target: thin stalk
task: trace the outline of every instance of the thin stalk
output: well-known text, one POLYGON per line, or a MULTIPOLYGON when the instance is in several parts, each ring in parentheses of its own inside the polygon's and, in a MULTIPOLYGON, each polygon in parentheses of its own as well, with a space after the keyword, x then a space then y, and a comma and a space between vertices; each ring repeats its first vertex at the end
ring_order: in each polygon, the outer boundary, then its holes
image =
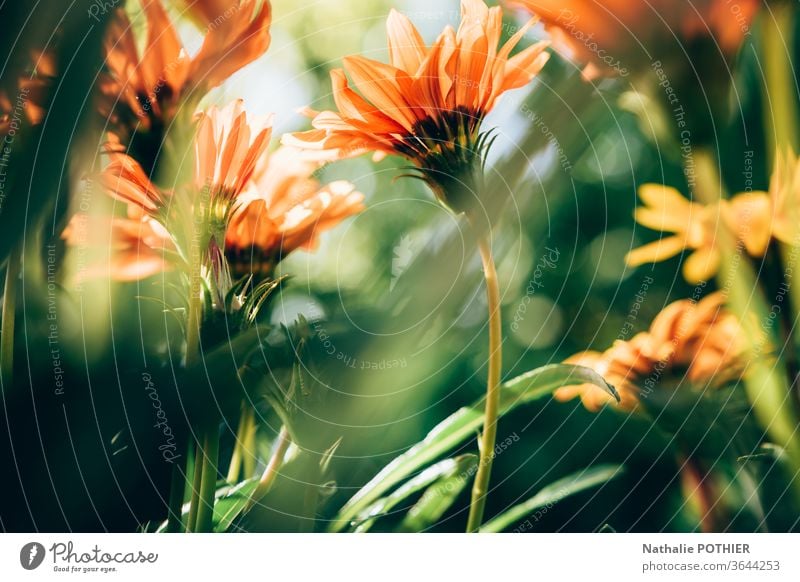
POLYGON ((226 479, 227 482, 233 484, 239 479, 243 462, 245 442, 245 438, 249 431, 249 426, 251 418, 250 410, 245 401, 242 401, 241 406, 240 419, 235 438, 235 442, 226 479))
POLYGON ((770 155, 770 164, 775 161, 776 154, 790 146, 796 152, 797 146, 798 111, 797 106, 798 92, 790 53, 794 38, 793 32, 795 8, 791 3, 772 2, 770 6, 771 14, 765 12, 762 16, 763 20, 762 35, 762 47, 765 83, 763 87, 764 94, 763 105, 764 120, 767 133, 766 142, 770 155))
POLYGON ((216 489, 219 445, 219 433, 215 422, 207 430, 203 440, 201 481, 196 520, 195 531, 201 533, 207 533, 212 531, 214 506, 216 489))
MULTIPOLYGON (((765 83, 762 84, 764 126, 766 130, 765 140, 769 154, 767 171, 772 172, 775 167, 775 161, 785 153, 788 148, 797 153, 797 131, 800 115, 798 111, 798 90, 790 51, 794 43, 794 27, 795 7, 790 4, 775 3, 770 5, 771 15, 765 12, 762 16, 762 48, 765 83)), ((800 306, 800 286, 787 276, 787 285, 794 317, 789 323, 788 330, 796 349, 800 348, 800 333, 794 328, 800 306)), ((800 273, 800 255, 795 247, 798 241, 793 244, 778 243, 781 258, 784 265, 784 273, 800 273)))
POLYGON ((17 281, 20 272, 22 249, 18 245, 10 253, 6 270, 2 309, 2 321, 0 329, 0 375, 3 390, 10 388, 13 377, 14 349, 14 337, 16 306, 17 281))
MULTIPOLYGON (((716 233, 720 252, 720 268, 717 274, 718 285, 725 293, 729 310, 736 315, 743 330, 743 337, 749 338, 753 355, 748 361, 748 369, 742 381, 747 396, 756 419, 772 440, 786 450, 794 471, 800 472, 800 440, 798 436, 798 425, 785 358, 780 356, 768 357, 765 351, 769 346, 780 345, 774 334, 763 328, 762 323, 769 320, 771 310, 753 267, 727 227, 721 222, 716 233)), ((697 192, 707 195, 702 201, 710 205, 716 201, 711 192, 722 193, 722 184, 715 158, 708 152, 698 151, 695 156, 698 176, 705 181, 703 186, 698 186, 697 192)), ((794 479, 793 484, 796 494, 800 500, 800 480, 794 479)))
POLYGON ((489 350, 488 373, 484 427, 479 443, 480 460, 473 486, 467 528, 467 532, 477 532, 481 526, 489 487, 497 430, 502 360, 502 342, 500 292, 496 269, 487 235, 480 237, 478 243, 487 289, 487 299, 489 315, 489 350))
POLYGON ((273 454, 260 480, 258 485, 251 496, 248 506, 248 510, 267 494, 273 485, 278 475, 287 451, 292 442, 286 425, 283 425, 280 430, 276 441, 273 454))
POLYGON ((191 486, 190 505, 186 528, 186 532, 191 532, 196 531, 197 518, 202 480, 203 464, 203 454, 201 444, 198 442, 195 446, 193 473, 193 477, 191 486))
POLYGON ((183 528, 182 517, 182 510, 185 486, 185 477, 184 472, 186 463, 184 458, 184 462, 178 461, 172 467, 171 485, 168 509, 169 512, 166 533, 176 533, 181 532, 183 528))
POLYGON ((249 419, 248 429, 243 438, 242 454, 243 456, 242 461, 244 473, 244 477, 248 478, 254 474, 256 469, 256 432, 257 428, 255 418, 255 412, 251 407, 249 410, 249 419))

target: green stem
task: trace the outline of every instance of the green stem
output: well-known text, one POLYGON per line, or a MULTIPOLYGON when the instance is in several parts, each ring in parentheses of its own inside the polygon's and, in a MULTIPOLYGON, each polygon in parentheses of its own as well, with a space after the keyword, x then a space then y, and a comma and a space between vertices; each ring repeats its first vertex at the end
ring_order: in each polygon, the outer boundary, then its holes
POLYGON ((286 425, 283 425, 280 430, 276 441, 273 454, 257 486, 252 495, 248 504, 248 510, 267 494, 273 485, 278 475, 287 451, 292 442, 286 425))
POLYGON ((216 491, 219 441, 218 427, 215 422, 207 431, 203 440, 202 454, 203 456, 201 481, 195 531, 201 533, 207 533, 212 531, 215 496, 216 491))
MULTIPOLYGON (((732 233, 721 222, 716 233, 720 252, 720 267, 717 277, 719 287, 726 295, 727 306, 737 317, 743 330, 743 337, 749 338, 753 354, 749 359, 747 372, 743 379, 744 388, 756 419, 772 440, 785 449, 795 471, 800 471, 800 446, 797 429, 798 425, 796 412, 794 408, 786 362, 780 356, 766 357, 765 346, 779 345, 779 340, 773 333, 762 341, 766 332, 761 323, 770 319, 770 309, 755 271, 744 251, 737 243, 732 233)), ((702 201, 709 205, 715 202, 710 193, 722 191, 722 183, 716 162, 711 153, 698 151, 695 156, 698 175, 705 180, 703 187, 698 186, 697 191, 708 196, 702 201)), ((800 479, 793 482, 797 494, 800 495, 800 479)))
POLYGON ((477 532, 481 526, 489 487, 497 430, 502 360, 502 341, 500 295, 498 278, 487 235, 479 238, 478 244, 487 288, 487 298, 489 314, 489 350, 488 373, 484 426, 479 445, 480 460, 473 487, 467 527, 467 532, 477 532))
POLYGON ((793 33, 795 9, 792 3, 772 2, 770 6, 771 15, 765 11, 763 15, 762 38, 762 51, 765 82, 763 86, 763 110, 765 126, 767 130, 766 146, 770 149, 770 170, 778 153, 789 147, 797 152, 797 132, 798 124, 797 91, 790 51, 793 44, 793 33))
POLYGON ((168 510, 169 512, 166 533, 176 533, 181 532, 183 528, 182 519, 182 510, 185 487, 185 477, 184 472, 186 463, 184 458, 183 462, 177 460, 172 468, 171 485, 168 510))
POLYGON ((242 461, 245 478, 249 478, 255 473, 256 467, 256 432, 257 428, 255 420, 255 409, 249 408, 249 420, 248 429, 243 438, 242 453, 243 457, 242 461))
POLYGON ((203 464, 203 450, 199 441, 195 446, 193 473, 193 477, 191 486, 190 505, 186 528, 186 532, 191 532, 196 531, 197 521, 197 516, 199 505, 200 493, 202 481, 203 464))
POLYGON ((235 438, 234 448, 232 454, 226 479, 227 482, 232 484, 238 481, 243 461, 244 451, 244 440, 249 430, 250 415, 248 414, 249 410, 245 401, 242 401, 241 406, 240 419, 235 438))
POLYGON ((14 333, 15 325, 17 281, 20 272, 22 249, 18 245, 10 253, 7 264, 2 307, 2 321, 0 329, 0 377, 3 389, 10 389, 13 378, 14 348, 14 333))

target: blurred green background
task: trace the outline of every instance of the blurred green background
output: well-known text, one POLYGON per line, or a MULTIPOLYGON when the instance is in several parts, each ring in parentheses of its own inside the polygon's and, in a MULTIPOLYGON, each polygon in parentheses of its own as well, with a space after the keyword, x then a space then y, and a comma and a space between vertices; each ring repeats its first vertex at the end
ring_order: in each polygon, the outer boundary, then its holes
MULTIPOLYGON (((325 522, 361 485, 450 413, 480 397, 484 391, 487 333, 480 263, 464 224, 440 207, 420 181, 397 178, 406 163, 393 157, 374 164, 367 156, 327 166, 319 175, 321 181, 350 180, 366 195, 367 210, 326 234, 315 253, 297 252, 281 264, 281 272, 291 276, 265 318, 273 330, 265 340, 265 362, 276 382, 291 385, 309 451, 319 454, 342 438, 330 468, 330 495, 317 516, 306 516, 295 504, 304 471, 287 469, 251 529, 297 531, 325 528, 325 522)), ((620 105, 631 88, 621 81, 584 82, 575 64, 555 56, 532 86, 505 95, 484 126, 496 126, 498 137, 488 165, 499 204, 489 207, 498 217, 493 240, 503 293, 505 379, 587 349, 602 349, 643 329, 667 303, 693 293, 680 276, 678 259, 636 270, 625 268, 623 255, 657 235, 633 224, 637 185, 650 181, 682 185, 681 161, 664 154, 641 117, 620 105)), ((186 435, 185 411, 194 395, 175 386, 169 355, 178 327, 150 297, 168 298, 171 291, 151 281, 128 285, 92 281, 77 290, 67 279, 71 257, 52 230, 43 240, 57 245, 63 292, 59 292, 60 344, 66 390, 54 395, 45 273, 26 275, 17 328, 17 383, 4 389, 0 461, 5 468, 0 527, 7 530, 131 530, 164 517, 170 466, 162 461, 142 372, 151 373, 176 434, 186 435)), ((543 486, 581 468, 602 463, 624 463, 625 475, 599 488, 565 499, 548 510, 531 531, 685 531, 696 526, 686 515, 669 438, 642 420, 609 410, 590 415, 579 403, 547 401, 521 408, 501 420, 498 438, 520 437, 495 460, 487 517, 526 499, 543 486)), ((386 60, 385 18, 392 6, 410 16, 430 42, 445 24, 458 25, 458 2, 407 0, 294 2, 275 0, 270 51, 203 101, 223 103, 240 96, 251 111, 276 113, 275 135, 308 126, 296 108, 307 105, 320 110, 332 105, 328 72, 350 53, 386 60)), ((744 74, 739 118, 714 136, 726 151, 727 176, 737 176, 746 150, 762 151, 755 142, 742 146, 746 126, 758 126, 758 92, 744 74)), ((465 492, 434 530, 462 532, 469 495, 465 492)), ((266 450, 281 423, 261 400, 260 445, 266 450)), ((222 459, 229 455, 237 419, 233 415, 223 436, 222 459)), ((188 22, 179 21, 190 48, 201 38, 188 22)), ((755 187, 767 187, 762 161, 755 155, 755 187)), ((544 33, 537 26, 524 40, 532 43, 544 33)), ((219 393, 228 389, 223 379, 213 387, 219 393)), ((507 12, 509 31, 519 23, 507 12)), ((475 452, 475 440, 458 450, 475 452)), ((63 218, 63 206, 49 217, 63 218)))

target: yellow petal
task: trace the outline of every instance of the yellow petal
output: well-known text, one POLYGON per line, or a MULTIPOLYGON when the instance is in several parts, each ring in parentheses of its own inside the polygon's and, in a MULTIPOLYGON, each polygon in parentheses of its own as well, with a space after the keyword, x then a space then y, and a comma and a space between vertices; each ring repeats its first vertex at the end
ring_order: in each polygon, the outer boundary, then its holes
POLYGON ((712 247, 700 249, 687 258, 683 266, 683 273, 686 280, 692 284, 697 284, 701 282, 710 280, 718 271, 720 262, 720 253, 716 248, 712 247))
POLYGON ((625 257, 626 264, 632 267, 636 267, 647 263, 658 262, 671 258, 681 252, 685 247, 684 241, 681 237, 675 236, 669 236, 630 251, 625 257))

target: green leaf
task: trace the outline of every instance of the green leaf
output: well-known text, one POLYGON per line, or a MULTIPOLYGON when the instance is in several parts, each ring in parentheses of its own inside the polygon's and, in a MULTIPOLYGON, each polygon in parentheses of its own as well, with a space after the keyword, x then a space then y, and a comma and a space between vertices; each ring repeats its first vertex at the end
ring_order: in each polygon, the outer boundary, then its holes
MULTIPOLYGON (((484 397, 468 407, 463 407, 433 428, 423 440, 391 462, 349 500, 329 527, 330 532, 340 531, 367 507, 393 487, 467 439, 473 437, 480 429, 484 420, 484 397)), ((563 364, 557 364, 540 367, 502 384, 501 388, 499 417, 520 406, 549 395, 561 386, 589 383, 602 387, 618 399, 616 391, 597 373, 587 367, 563 364)))
POLYGON ((470 477, 477 471, 477 456, 473 464, 467 469, 450 476, 444 476, 430 486, 415 505, 409 509, 403 521, 397 529, 402 532, 420 532, 424 531, 437 522, 455 501, 459 495, 470 482, 470 477))
POLYGON ((368 531, 374 524, 378 518, 388 514, 393 508, 412 495, 441 480, 460 479, 466 483, 474 473, 477 462, 477 455, 469 454, 450 459, 446 459, 428 468, 402 485, 389 495, 379 499, 367 507, 353 520, 354 532, 361 533, 368 531))
POLYGON ((519 521, 537 510, 550 507, 557 502, 567 497, 604 483, 619 476, 623 470, 622 465, 599 465, 573 474, 549 484, 528 500, 515 506, 486 523, 479 529, 482 533, 486 532, 493 533, 501 532, 512 524, 519 521))
POLYGON ((225 532, 229 529, 234 520, 238 517, 247 506, 253 493, 258 485, 258 479, 254 478, 241 482, 227 491, 224 495, 218 496, 214 507, 213 524, 213 531, 218 533, 225 532))
MULTIPOLYGON (((258 478, 253 478, 239 483, 233 486, 225 484, 217 489, 215 496, 215 501, 212 530, 219 533, 226 532, 233 522, 246 507, 253 492, 258 484, 258 478)), ((189 503, 185 503, 182 508, 182 517, 185 524, 189 511, 189 503)), ((163 521, 156 531, 160 533, 164 533, 168 521, 163 521)))

